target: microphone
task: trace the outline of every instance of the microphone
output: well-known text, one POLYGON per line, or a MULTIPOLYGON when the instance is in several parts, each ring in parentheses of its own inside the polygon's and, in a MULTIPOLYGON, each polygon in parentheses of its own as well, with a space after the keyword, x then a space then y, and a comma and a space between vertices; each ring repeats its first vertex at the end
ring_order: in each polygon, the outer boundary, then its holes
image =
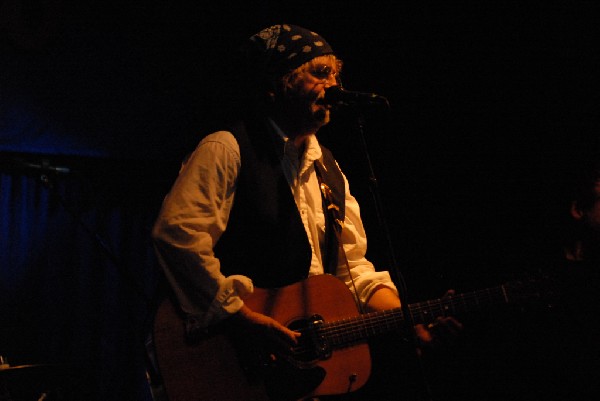
POLYGON ((389 106, 388 100, 383 96, 372 93, 358 92, 345 90, 340 86, 335 85, 325 89, 325 93, 324 97, 320 102, 327 105, 354 105, 377 104, 389 106))
POLYGON ((29 162, 19 158, 12 159, 18 163, 21 167, 26 168, 37 170, 41 170, 43 172, 52 172, 62 174, 69 174, 71 170, 69 167, 55 165, 51 165, 48 159, 42 159, 40 164, 29 162))

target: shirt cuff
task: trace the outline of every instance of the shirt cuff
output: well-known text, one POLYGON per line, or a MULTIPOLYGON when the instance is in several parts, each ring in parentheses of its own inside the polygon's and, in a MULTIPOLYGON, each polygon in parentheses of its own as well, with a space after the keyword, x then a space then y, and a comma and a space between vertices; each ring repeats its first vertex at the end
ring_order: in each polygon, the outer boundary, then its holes
POLYGON ((200 315, 194 315, 188 316, 186 323, 186 331, 188 334, 210 326, 221 321, 239 311, 244 304, 242 298, 253 292, 254 287, 251 279, 245 276, 239 275, 233 275, 224 279, 221 283, 218 292, 206 312, 200 315))
MULTIPOLYGON (((233 275, 228 277, 221 283, 218 291, 212 303, 208 309, 206 315, 207 319, 219 321, 238 311, 243 305, 242 298, 252 293, 254 288, 251 279, 245 276, 239 275, 233 275)), ((207 324, 211 324, 213 322, 206 322, 207 324)))
POLYGON ((395 285, 391 279, 388 272, 382 271, 384 272, 374 272, 368 285, 361 292, 360 300, 362 305, 366 305, 369 301, 375 290, 381 285, 385 286, 394 291, 398 296, 398 291, 395 285))

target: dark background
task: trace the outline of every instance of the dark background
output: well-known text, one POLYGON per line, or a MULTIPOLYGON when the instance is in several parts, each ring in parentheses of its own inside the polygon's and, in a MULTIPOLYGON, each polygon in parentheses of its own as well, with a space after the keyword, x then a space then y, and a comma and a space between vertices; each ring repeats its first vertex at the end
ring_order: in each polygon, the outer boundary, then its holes
MULTIPOLYGON (((147 399, 140 334, 149 322, 149 305, 156 283, 156 267, 148 237, 152 222, 185 154, 192 149, 226 98, 227 79, 237 66, 232 64, 231 53, 243 39, 269 25, 282 22, 302 25, 323 34, 344 61, 343 81, 346 89, 379 93, 389 98, 390 110, 365 110, 364 132, 394 253, 412 301, 438 297, 449 287, 461 291, 495 284, 538 268, 540 260, 557 249, 566 213, 568 183, 577 166, 600 150, 598 135, 598 5, 593 1, 475 2, 226 1, 210 3, 146 1, 142 6, 113 1, 86 2, 5 0, 0 3, 0 145, 2 227, 0 351, 13 365, 55 363, 84 375, 86 399, 147 399), (45 171, 36 167, 46 163, 51 167, 45 171)), ((369 168, 353 114, 345 112, 321 134, 321 140, 334 151, 361 205, 370 241, 370 256, 382 270, 389 267, 387 243, 369 187, 369 168)), ((484 360, 492 342, 499 339, 492 335, 477 344, 484 360)), ((471 354, 452 369, 464 369, 471 354)), ((478 388, 495 381, 489 376, 478 388)))

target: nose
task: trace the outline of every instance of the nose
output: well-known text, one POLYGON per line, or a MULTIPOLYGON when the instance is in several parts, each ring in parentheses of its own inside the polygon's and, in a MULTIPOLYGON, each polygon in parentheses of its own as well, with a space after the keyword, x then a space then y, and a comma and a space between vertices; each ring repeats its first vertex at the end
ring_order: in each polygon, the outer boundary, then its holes
POLYGON ((331 73, 325 78, 324 83, 325 87, 329 88, 330 87, 340 85, 338 78, 338 75, 334 73, 331 73))

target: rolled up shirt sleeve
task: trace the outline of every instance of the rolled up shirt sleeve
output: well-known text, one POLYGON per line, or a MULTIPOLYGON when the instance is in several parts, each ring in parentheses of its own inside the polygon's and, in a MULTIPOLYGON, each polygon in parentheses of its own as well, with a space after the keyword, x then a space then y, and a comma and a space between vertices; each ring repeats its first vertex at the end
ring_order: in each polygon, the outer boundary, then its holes
POLYGON ((348 181, 344 178, 346 182, 345 209, 345 216, 344 227, 341 234, 341 240, 345 256, 341 252, 338 259, 337 276, 344 281, 351 291, 357 295, 362 305, 366 305, 376 288, 383 285, 391 289, 398 295, 397 288, 392 280, 388 271, 377 271, 372 263, 366 258, 367 244, 367 239, 360 213, 360 208, 358 202, 350 192, 348 181), (347 259, 348 267, 346 264, 347 259))
POLYGON ((238 143, 230 132, 221 131, 206 136, 183 165, 171 190, 166 196, 152 233, 156 252, 159 262, 183 312, 203 328, 222 320, 239 310, 243 304, 242 298, 253 291, 252 281, 248 277, 240 276, 225 277, 221 272, 219 259, 215 256, 213 248, 226 228, 234 197, 237 178, 240 167, 240 153, 238 143))

